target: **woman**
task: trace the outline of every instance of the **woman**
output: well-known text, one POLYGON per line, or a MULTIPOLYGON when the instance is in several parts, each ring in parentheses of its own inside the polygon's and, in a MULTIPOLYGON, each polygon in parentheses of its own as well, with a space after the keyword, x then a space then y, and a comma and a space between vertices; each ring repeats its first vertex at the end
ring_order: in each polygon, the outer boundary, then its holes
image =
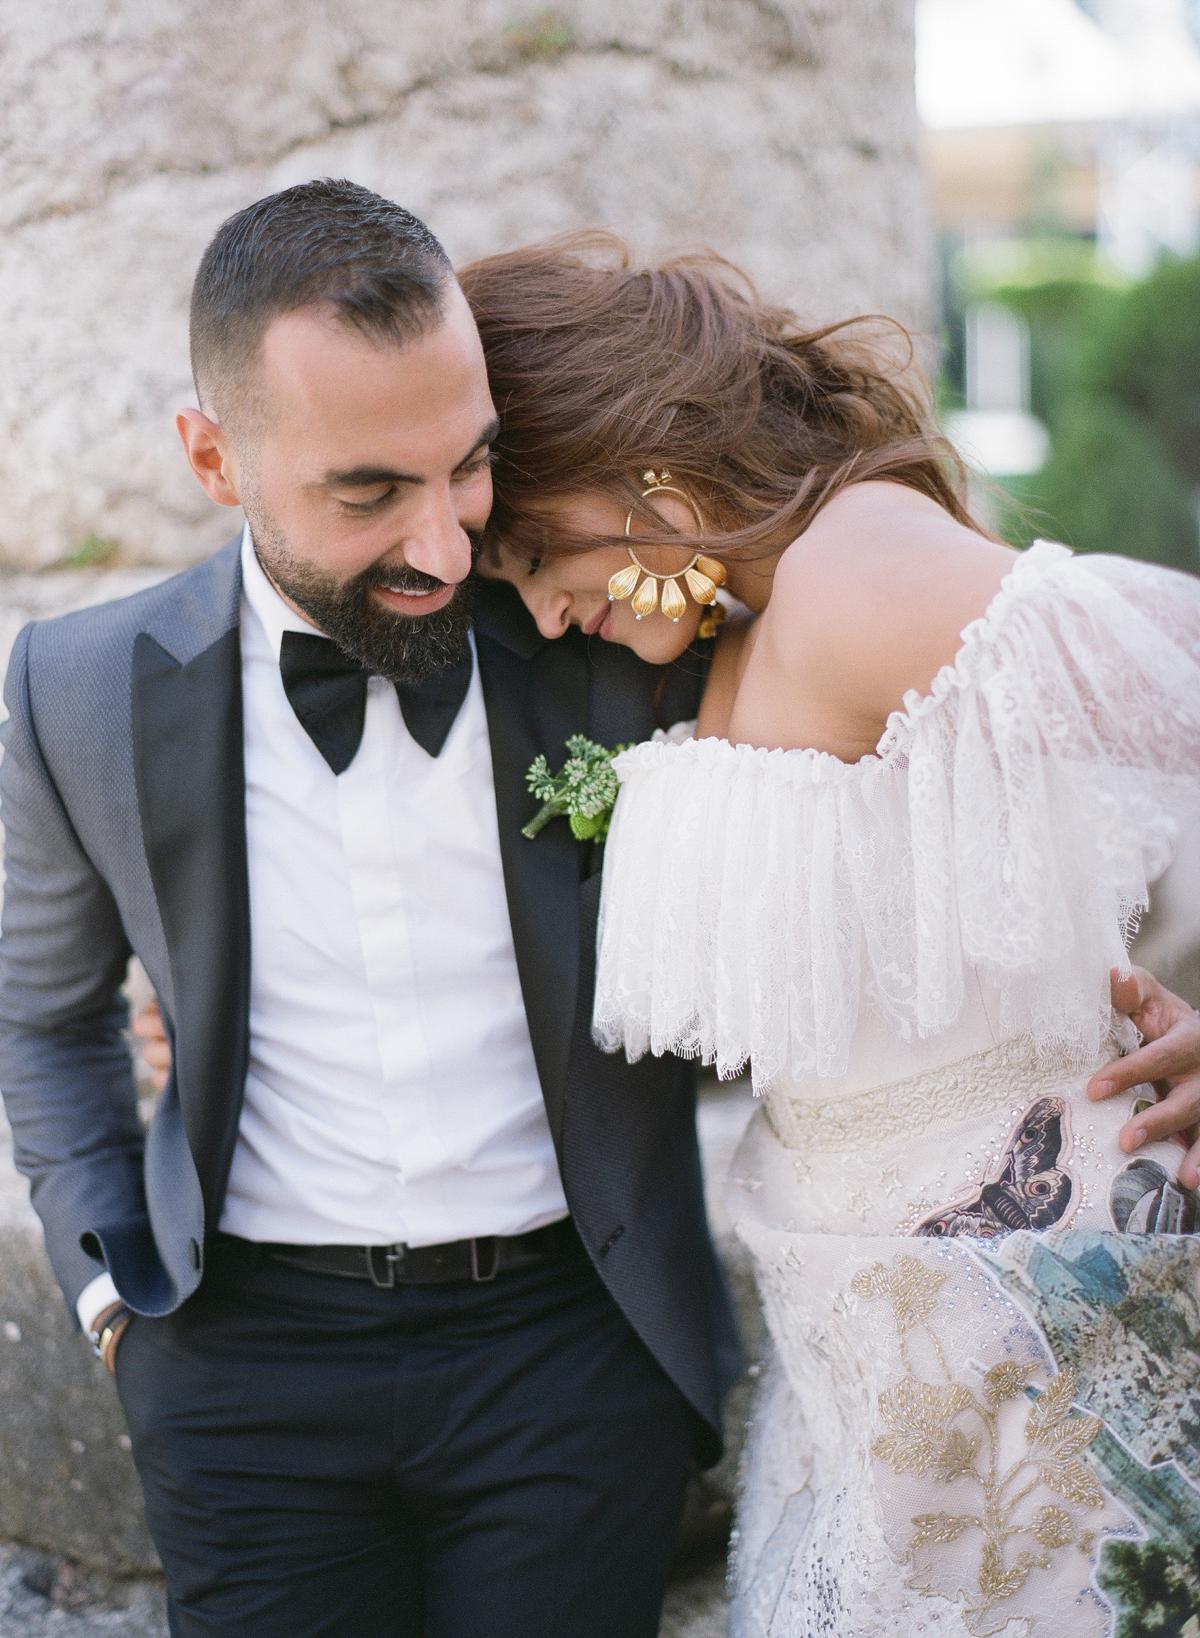
POLYGON ((719 581, 748 614, 720 637, 697 727, 626 751, 606 863, 594 1030, 605 1047, 700 1056, 730 1076, 748 1064, 761 1104, 732 1172, 735 1219, 755 1258, 775 1349, 751 1441, 735 1573, 736 1634, 1122 1634, 1142 1631, 1143 1607, 1200 1608, 1200 1490, 1196 1198, 1179 1180, 1179 1148, 1151 1140, 1130 1161, 1116 1141, 1134 1095, 1092 1104, 1083 1087, 1112 1049, 1109 980, 1179 820, 1195 815, 1200 795, 1200 585, 1179 574, 1039 543, 1022 556, 986 535, 959 499, 960 469, 882 341, 845 326, 807 333, 712 257, 638 273, 616 241, 596 236, 491 258, 464 271, 502 421, 485 571, 513 582, 547 637, 574 625, 665 664, 692 645, 719 581))

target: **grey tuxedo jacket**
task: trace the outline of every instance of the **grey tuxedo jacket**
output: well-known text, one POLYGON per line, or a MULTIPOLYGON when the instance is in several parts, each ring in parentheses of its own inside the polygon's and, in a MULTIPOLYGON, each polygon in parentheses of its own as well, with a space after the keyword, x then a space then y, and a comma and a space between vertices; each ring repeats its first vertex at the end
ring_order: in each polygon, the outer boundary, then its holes
MULTIPOLYGON (((69 1305, 104 1266, 136 1313, 163 1316, 187 1300, 203 1278, 207 1235, 217 1226, 238 1126, 248 1047, 249 935, 239 641, 240 567, 236 541, 204 563, 140 595, 25 628, 16 642, 7 679, 0 812, 6 834, 6 882, 0 950, 0 1077, 20 1170, 28 1177, 50 1257, 69 1305), (136 1106, 121 988, 131 953, 141 959, 160 998, 174 1057, 173 1075, 144 1130, 136 1106)), ((702 665, 652 672, 626 650, 574 639, 545 642, 507 587, 481 587, 475 625, 491 742, 506 891, 532 1043, 569 1204, 583 1240, 617 1303, 713 1432, 714 1453, 721 1395, 739 1367, 735 1330, 705 1220, 694 1120, 694 1086, 688 1067, 667 1058, 629 1066, 594 1049, 588 1029, 601 850, 576 842, 565 824, 551 826, 532 844, 519 835, 531 809, 523 773, 538 751, 554 754, 578 730, 610 744, 645 737, 655 725, 655 698, 667 718, 693 714, 702 665)))

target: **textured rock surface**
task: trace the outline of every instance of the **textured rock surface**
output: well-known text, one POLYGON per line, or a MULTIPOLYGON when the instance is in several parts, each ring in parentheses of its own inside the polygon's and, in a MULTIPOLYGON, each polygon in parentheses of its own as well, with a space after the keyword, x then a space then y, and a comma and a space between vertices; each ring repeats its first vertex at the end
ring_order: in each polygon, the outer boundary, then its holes
POLYGON ((728 1612, 725 1594, 723 1565, 718 1564, 693 1575, 677 1580, 669 1590, 665 1604, 658 1638, 726 1638, 728 1612))
MULTIPOLYGON (((50 618, 57 615, 130 595, 164 578, 168 571, 160 569, 58 571, 38 574, 7 575, 0 569, 0 677, 6 672, 12 645, 20 629, 29 621, 50 618)), ((0 718, 7 714, 0 707, 0 718)))
MULTIPOLYGON (((160 1581, 98 1578, 69 1563, 25 1548, 0 1545, 0 1638, 167 1638, 165 1605, 160 1581)), ((708 1638, 700 1627, 695 1638, 708 1638)))
POLYGON ((287 7, 251 0, 79 0, 67 6, 8 0, 0 15, 0 355, 0 562, 40 566, 110 540, 131 561, 181 562, 202 554, 230 532, 187 475, 171 424, 175 406, 190 399, 184 336, 189 285, 201 249, 224 216, 260 194, 316 174, 346 174, 401 200, 428 218, 459 260, 579 224, 602 223, 624 230, 647 255, 708 242, 743 261, 767 288, 819 318, 878 308, 923 325, 929 320, 929 230, 916 147, 911 0, 614 0, 602 7, 571 0, 547 11, 534 0, 405 0, 301 0, 287 7))
POLYGON ((157 1561, 143 1523, 140 1493, 130 1457, 123 1418, 112 1385, 72 1325, 44 1254, 40 1226, 28 1205, 26 1184, 13 1173, 8 1130, 0 1119, 0 1539, 14 1540, 117 1572, 152 1569, 157 1561))

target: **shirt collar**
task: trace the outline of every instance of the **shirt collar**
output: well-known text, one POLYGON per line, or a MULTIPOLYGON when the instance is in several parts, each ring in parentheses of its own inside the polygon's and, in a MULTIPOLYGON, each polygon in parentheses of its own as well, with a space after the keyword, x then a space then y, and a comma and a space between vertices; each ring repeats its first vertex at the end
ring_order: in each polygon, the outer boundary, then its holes
POLYGON ((312 622, 289 606, 267 576, 258 559, 247 522, 243 530, 241 545, 241 561, 243 592, 246 603, 262 630, 274 658, 278 661, 284 632, 289 631, 326 636, 312 622))

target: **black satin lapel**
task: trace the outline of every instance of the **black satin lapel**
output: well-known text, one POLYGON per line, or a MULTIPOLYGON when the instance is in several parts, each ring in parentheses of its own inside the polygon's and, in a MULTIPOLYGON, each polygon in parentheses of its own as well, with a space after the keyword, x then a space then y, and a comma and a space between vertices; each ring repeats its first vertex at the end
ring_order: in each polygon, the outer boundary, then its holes
POLYGON ((526 788, 525 775, 531 761, 543 751, 555 767, 565 758, 564 741, 569 735, 586 730, 589 668, 577 644, 568 638, 548 645, 528 659, 478 630, 477 645, 488 720, 505 887, 519 973, 535 1059, 555 1137, 561 1128, 562 1096, 576 1005, 579 964, 579 888, 587 848, 573 838, 566 820, 554 820, 532 841, 520 834, 538 806, 526 788))
POLYGON ((670 667, 651 667, 625 646, 593 643, 590 650, 591 686, 588 733, 602 744, 634 743, 651 737, 654 731, 696 717, 711 656, 711 643, 695 644, 670 667))
POLYGON ((175 998, 174 1039, 175 1082, 191 1151, 202 1183, 208 1227, 216 1227, 235 1142, 247 1064, 250 950, 239 632, 236 626, 184 666, 144 632, 135 643, 133 659, 133 738, 138 798, 145 848, 169 951, 175 998))

